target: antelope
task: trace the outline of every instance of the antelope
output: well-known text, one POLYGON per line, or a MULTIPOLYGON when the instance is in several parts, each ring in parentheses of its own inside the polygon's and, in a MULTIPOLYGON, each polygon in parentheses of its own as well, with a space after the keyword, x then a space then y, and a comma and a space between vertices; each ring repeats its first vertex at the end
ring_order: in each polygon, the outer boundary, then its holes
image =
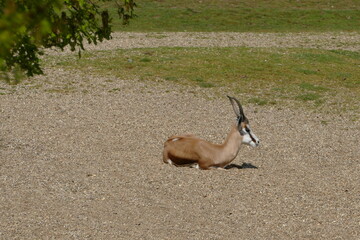
POLYGON ((227 96, 231 103, 236 116, 236 122, 232 126, 223 144, 215 144, 199 138, 193 135, 184 135, 172 136, 164 143, 163 158, 164 163, 166 163, 177 166, 188 166, 207 170, 211 168, 224 168, 235 159, 239 151, 241 144, 245 144, 254 147, 259 145, 259 139, 253 134, 249 125, 249 122, 244 113, 240 102, 234 97, 227 96))

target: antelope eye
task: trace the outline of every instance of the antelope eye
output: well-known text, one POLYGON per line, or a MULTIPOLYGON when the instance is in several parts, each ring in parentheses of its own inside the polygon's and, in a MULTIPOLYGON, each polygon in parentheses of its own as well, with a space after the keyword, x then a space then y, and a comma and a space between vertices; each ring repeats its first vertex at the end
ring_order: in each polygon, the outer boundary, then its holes
POLYGON ((250 129, 246 127, 246 129, 245 127, 246 132, 250 133, 250 129))

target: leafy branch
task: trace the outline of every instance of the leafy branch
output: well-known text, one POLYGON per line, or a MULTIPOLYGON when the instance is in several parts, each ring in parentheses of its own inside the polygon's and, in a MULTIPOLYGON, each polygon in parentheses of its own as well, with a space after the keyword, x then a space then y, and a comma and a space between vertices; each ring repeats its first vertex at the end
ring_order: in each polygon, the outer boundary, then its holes
MULTIPOLYGON (((106 39, 111 39, 111 20, 108 10, 102 8, 98 5, 104 2, 114 2, 110 0, 43 0, 0 0, 0 73, 3 78, 10 83, 18 83, 10 81, 9 72, 19 69, 25 72, 27 76, 31 76, 43 73, 40 64, 39 57, 42 53, 41 48, 59 47, 63 51, 65 47, 69 46, 72 52, 78 50, 80 58, 82 49, 84 51, 84 41, 90 44, 96 44, 106 39)), ((123 0, 123 4, 117 3, 119 17, 123 20, 123 24, 128 24, 130 19, 134 17, 134 8, 136 5, 133 0, 123 0)))

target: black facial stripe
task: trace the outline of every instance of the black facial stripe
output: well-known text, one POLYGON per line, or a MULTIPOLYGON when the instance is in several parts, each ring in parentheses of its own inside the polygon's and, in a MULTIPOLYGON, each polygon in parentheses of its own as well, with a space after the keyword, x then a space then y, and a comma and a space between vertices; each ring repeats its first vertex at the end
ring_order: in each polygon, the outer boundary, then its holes
POLYGON ((252 134, 250 129, 246 126, 246 127, 241 130, 240 132, 242 136, 246 134, 250 134, 249 135, 252 141, 256 143, 256 141, 252 134))
POLYGON ((250 137, 252 141, 256 143, 256 140, 255 139, 250 132, 251 131, 248 132, 250 137))

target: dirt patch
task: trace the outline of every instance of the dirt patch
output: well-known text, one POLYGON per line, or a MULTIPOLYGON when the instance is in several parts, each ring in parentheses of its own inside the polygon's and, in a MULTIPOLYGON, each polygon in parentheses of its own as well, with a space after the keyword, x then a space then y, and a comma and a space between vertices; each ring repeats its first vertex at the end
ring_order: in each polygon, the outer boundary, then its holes
POLYGON ((213 142, 221 142, 225 137, 235 116, 227 98, 214 97, 211 91, 162 84, 87 75, 80 72, 69 72, 59 69, 46 69, 47 75, 32 79, 32 84, 18 86, 16 93, 1 95, 0 114, 0 239, 45 239, 52 238, 75 239, 314 239, 358 239, 360 235, 360 149, 358 144, 360 137, 360 124, 338 115, 323 115, 273 106, 262 107, 244 104, 244 109, 255 133, 261 139, 261 148, 243 147, 233 164, 246 167, 204 171, 188 168, 177 168, 162 163, 161 157, 162 145, 169 135, 181 133, 192 133, 213 142), (74 80, 79 83, 70 91, 49 91, 65 80, 74 80), (80 85, 81 81, 86 81, 86 87, 80 85))
MULTIPOLYGON (((104 41, 96 45, 86 45, 86 50, 110 50, 122 48, 140 48, 163 47, 236 47, 242 46, 247 47, 268 47, 301 48, 314 48, 334 50, 339 50, 360 51, 360 34, 355 32, 337 32, 311 33, 251 33, 217 32, 201 33, 193 32, 145 33, 138 33, 118 32, 113 34, 113 39, 109 41, 104 41)), ((68 50, 63 52, 53 51, 48 51, 49 54, 67 54, 71 51, 68 50)))

